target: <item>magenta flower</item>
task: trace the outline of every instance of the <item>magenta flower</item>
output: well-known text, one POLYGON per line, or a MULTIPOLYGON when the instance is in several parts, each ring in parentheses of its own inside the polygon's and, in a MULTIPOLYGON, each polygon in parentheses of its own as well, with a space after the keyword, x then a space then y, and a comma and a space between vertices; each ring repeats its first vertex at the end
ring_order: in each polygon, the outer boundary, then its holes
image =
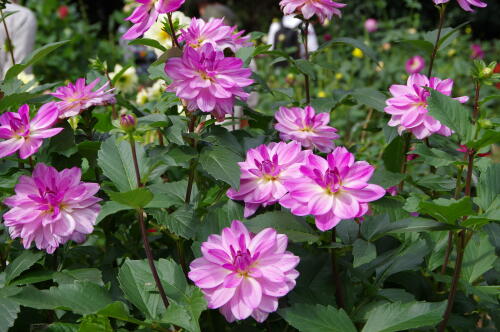
POLYGON ((378 22, 376 19, 370 18, 366 20, 364 24, 364 27, 367 32, 372 33, 378 30, 378 22))
POLYGON ((232 188, 228 190, 227 196, 234 200, 243 200, 245 204, 244 216, 248 217, 255 213, 260 206, 267 206, 277 203, 288 191, 284 185, 284 181, 301 176, 299 170, 306 157, 310 152, 301 150, 300 144, 296 142, 291 142, 287 144, 283 142, 275 143, 274 142, 267 145, 262 145, 247 152, 246 160, 239 163, 241 170, 240 187, 238 191, 232 188))
POLYGON ((50 94, 62 101, 55 102, 59 110, 59 118, 62 119, 72 117, 93 106, 107 105, 116 103, 116 99, 112 93, 113 89, 106 90, 110 82, 108 82, 95 91, 93 90, 100 80, 99 77, 87 86, 85 78, 81 78, 76 81, 76 84, 70 83, 66 86, 60 87, 55 92, 50 94))
POLYGON ((425 66, 425 62, 424 58, 418 55, 411 57, 406 63, 405 68, 408 74, 412 74, 419 73, 423 70, 425 66))
POLYGON ((57 135, 64 128, 51 128, 56 123, 58 116, 58 110, 55 103, 51 102, 43 105, 38 111, 34 118, 30 121, 29 106, 26 104, 19 108, 18 113, 6 112, 0 116, 0 139, 4 139, 0 143, 0 158, 11 155, 18 151, 21 159, 25 159, 36 153, 42 144, 44 139, 57 135))
POLYGON ((223 19, 215 18, 211 18, 207 23, 202 19, 193 18, 189 27, 186 29, 181 30, 179 41, 185 41, 187 46, 194 48, 198 48, 207 43, 212 45, 215 50, 222 51, 227 48, 231 49, 234 53, 239 49, 243 47, 248 47, 254 45, 249 40, 249 36, 242 36, 245 31, 236 32, 236 26, 231 27, 224 24, 223 19))
MULTIPOLYGON (((427 99, 431 93, 424 87, 430 87, 450 97, 454 81, 451 79, 442 80, 433 76, 430 80, 424 75, 420 74, 413 74, 408 78, 407 85, 391 85, 390 90, 393 97, 386 101, 385 112, 392 115, 388 125, 394 127, 398 127, 398 131, 400 135, 407 130, 413 133, 418 139, 422 139, 436 133, 445 136, 450 136, 452 133, 451 129, 443 125, 436 119, 428 114, 427 105, 427 99)), ((467 102, 468 97, 464 96, 455 99, 463 103, 467 102)))
POLYGON ((175 11, 181 7, 185 0, 135 0, 142 5, 135 9, 131 15, 125 19, 132 22, 134 24, 121 38, 129 40, 135 39, 141 36, 154 24, 161 13, 169 13, 175 11))
POLYGON ((286 208, 290 208, 292 213, 301 216, 314 215, 316 224, 319 230, 326 231, 336 226, 341 220, 361 217, 368 212, 368 202, 377 200, 386 194, 385 189, 377 185, 367 183, 374 171, 374 167, 364 161, 355 162, 354 155, 350 153, 343 147, 337 147, 332 153, 327 156, 327 160, 321 157, 311 154, 300 168, 300 176, 285 181, 285 186, 290 192, 280 200, 280 204, 286 208))
MULTIPOLYGON (((458 3, 462 9, 466 11, 472 12, 474 11, 472 7, 470 6, 476 6, 482 8, 486 7, 487 5, 488 4, 480 0, 457 0, 458 3)), ((449 2, 449 0, 433 0, 436 5, 445 3, 449 2)))
POLYGON ((233 220, 230 228, 224 228, 221 235, 210 235, 206 241, 201 244, 202 257, 195 259, 190 265, 190 271, 188 276, 203 292, 208 302, 208 307, 212 309, 218 308, 229 322, 245 319, 251 316, 259 322, 263 322, 269 314, 277 310, 279 298, 284 296, 295 287, 295 280, 299 274, 295 269, 299 262, 299 258, 286 250, 288 240, 286 235, 278 234, 273 228, 267 228, 254 235, 247 230, 244 224, 237 220, 233 220))
POLYGON ((233 57, 224 57, 223 52, 215 50, 211 44, 206 44, 197 50, 189 47, 185 48, 182 58, 170 58, 165 66, 165 72, 174 81, 168 86, 167 91, 175 92, 178 97, 184 99, 187 103, 187 110, 192 111, 199 109, 204 112, 210 112, 220 121, 224 120, 225 114, 232 114, 236 96, 245 101, 249 94, 245 92, 242 88, 248 86, 253 83, 253 80, 248 78, 251 76, 251 70, 243 67, 243 60, 233 57))
POLYGON ((280 0, 280 6, 282 10, 285 15, 296 14, 302 14, 305 19, 310 19, 313 15, 317 15, 321 23, 324 23, 325 19, 330 19, 334 15, 341 16, 341 11, 338 9, 346 6, 346 4, 341 3, 330 0, 280 0))
POLYGON ((472 44, 471 47, 471 58, 474 59, 483 59, 485 55, 485 53, 480 44, 472 44))
POLYGON ((301 144, 303 148, 310 149, 317 149, 322 152, 328 153, 332 151, 335 146, 333 140, 340 138, 336 133, 338 129, 328 126, 330 119, 329 113, 323 113, 315 114, 315 110, 310 106, 306 106, 305 109, 297 107, 288 108, 282 107, 276 112, 275 117, 278 122, 275 126, 275 129, 280 132, 280 138, 285 141, 292 140, 301 144))
POLYGON ((32 177, 22 175, 15 189, 15 195, 5 199, 4 204, 12 208, 3 215, 4 223, 8 227, 11 238, 22 238, 23 245, 27 250, 34 240, 38 249, 45 250, 50 254, 60 245, 70 240, 77 242, 84 242, 86 234, 90 234, 93 230, 100 207, 98 203, 101 199, 94 196, 99 190, 99 184, 81 182, 81 170, 75 167, 58 172, 55 168, 42 164, 36 164, 32 177))

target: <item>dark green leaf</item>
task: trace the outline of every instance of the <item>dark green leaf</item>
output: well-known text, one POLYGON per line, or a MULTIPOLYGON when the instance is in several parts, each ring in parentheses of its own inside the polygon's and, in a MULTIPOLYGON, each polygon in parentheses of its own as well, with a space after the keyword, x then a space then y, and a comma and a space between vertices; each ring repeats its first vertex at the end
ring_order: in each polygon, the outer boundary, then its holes
POLYGON ((196 227, 200 225, 196 221, 193 206, 184 205, 178 209, 170 214, 161 210, 156 210, 152 211, 152 214, 158 222, 159 224, 167 227, 169 231, 181 237, 188 239, 193 239, 196 231, 196 227))
POLYGON ((386 170, 392 172, 397 173, 401 173, 401 169, 403 158, 406 158, 404 148, 404 137, 398 136, 392 140, 392 141, 385 149, 382 156, 386 170))
POLYGON ((111 199, 117 203, 131 207, 135 209, 145 208, 149 202, 153 199, 153 193, 148 189, 143 187, 126 192, 107 192, 111 199))
POLYGON ((404 179, 405 175, 400 173, 391 172, 381 168, 377 168, 369 182, 375 184, 382 186, 384 188, 389 188, 397 185, 404 179))
POLYGON ((401 40, 397 42, 403 45, 404 47, 409 46, 414 49, 420 51, 425 52, 429 57, 432 53, 434 48, 434 44, 430 42, 425 40, 405 39, 406 40, 401 40))
POLYGON ((387 106, 385 102, 387 98, 385 95, 377 90, 370 88, 360 88, 351 92, 352 95, 358 102, 363 104, 380 112, 384 112, 384 108, 387 106))
POLYGON ((430 148, 423 144, 418 144, 412 152, 419 155, 423 160, 427 164, 436 167, 441 167, 449 165, 457 161, 453 156, 441 150, 434 148, 430 148))
POLYGON ((316 72, 313 65, 308 61, 304 59, 299 59, 294 61, 294 63, 299 71, 304 74, 309 76, 312 80, 316 80, 316 72))
POLYGON ((303 304, 296 304, 291 307, 279 310, 279 314, 292 326, 302 332, 356 332, 357 330, 347 314, 341 308, 340 310, 330 306, 303 304))
POLYGON ((20 312, 20 308, 18 304, 11 300, 7 298, 0 298, 0 332, 8 332, 9 328, 13 326, 19 312, 20 312))
POLYGON ((129 42, 129 45, 143 45, 158 49, 164 52, 165 52, 168 50, 156 40, 147 38, 138 38, 140 39, 136 39, 129 42))
POLYGON ((477 189, 478 197, 476 201, 479 206, 484 210, 488 210, 490 206, 498 195, 500 194, 500 163, 490 165, 484 172, 483 171, 480 175, 479 181, 477 189))
POLYGON ((357 239, 353 245, 353 249, 352 253, 354 258, 353 267, 355 268, 364 264, 370 262, 375 259, 377 254, 375 245, 369 242, 362 239, 357 239))
POLYGON ((466 146, 472 149, 479 150, 484 147, 500 142, 500 131, 489 130, 485 130, 484 132, 478 140, 475 140, 467 142, 466 146))
POLYGON ((490 242, 487 234, 483 232, 479 233, 475 233, 472 237, 465 250, 462 270, 461 279, 470 284, 474 283, 477 279, 481 277, 493 267, 493 265, 497 259, 497 255, 495 253, 495 249, 490 242))
POLYGON ((454 225, 456 221, 460 218, 464 216, 468 216, 474 214, 472 207, 472 202, 470 197, 464 197, 460 200, 439 198, 432 201, 424 201, 420 202, 419 207, 419 212, 429 215, 444 223, 450 224, 454 225))
POLYGON ((27 270, 33 265, 40 260, 43 256, 43 252, 39 252, 23 251, 22 254, 15 259, 6 267, 5 272, 5 280, 6 284, 8 284, 22 273, 27 270))
POLYGON ((206 148, 202 151, 199 162, 203 169, 216 179, 221 180, 227 183, 232 187, 236 189, 239 189, 240 169, 237 163, 243 160, 239 155, 228 149, 220 146, 216 146, 212 148, 206 148))

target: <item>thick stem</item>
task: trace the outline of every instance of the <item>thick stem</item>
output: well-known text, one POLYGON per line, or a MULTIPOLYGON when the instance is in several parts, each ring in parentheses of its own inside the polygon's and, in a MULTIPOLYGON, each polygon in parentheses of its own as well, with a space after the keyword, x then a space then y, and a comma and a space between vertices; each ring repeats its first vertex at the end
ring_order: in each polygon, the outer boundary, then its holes
POLYGON ((11 40, 6 22, 3 11, 0 8, 0 14, 6 35, 6 39, 8 46, 8 47, 13 67, 16 63, 15 62, 15 57, 14 57, 12 40, 11 40))
POLYGON ((479 106, 480 88, 481 88, 479 80, 478 80, 476 81, 475 82, 475 96, 473 110, 472 119, 474 124, 476 123, 478 118, 479 118, 479 110, 480 110, 479 106))
POLYGON ((176 242, 177 250, 178 254, 180 263, 184 273, 187 277, 188 271, 186 261, 185 259, 184 248, 183 242, 181 238, 177 239, 176 242))
POLYGON ((167 13, 167 16, 169 24, 171 30, 171 34, 173 42, 173 43, 177 48, 181 49, 181 47, 178 41, 176 33, 174 29, 173 23, 172 20, 172 15, 171 13, 167 13))
MULTIPOLYGON (((407 133, 404 135, 403 154, 403 158, 401 166, 401 174, 406 174, 407 168, 407 154, 409 150, 410 146, 411 138, 411 133, 407 133)), ((398 186, 398 191, 401 192, 404 188, 404 180, 402 180, 398 186)))
MULTIPOLYGON (((336 293, 335 292, 337 306, 342 309, 345 308, 345 302, 344 297, 341 280, 339 274, 336 257, 336 253, 334 248, 332 248, 331 251, 331 256, 332 272, 335 285, 336 293)), ((332 233, 332 244, 336 243, 336 232, 335 228, 333 228, 332 233)))
MULTIPOLYGON (((308 41, 309 21, 305 21, 305 28, 303 32, 304 50, 305 54, 305 58, 308 62, 309 58, 308 41)), ((305 74, 304 73, 305 82, 306 102, 307 105, 309 105, 311 101, 310 92, 310 80, 309 75, 305 74)))
POLYGON ((443 4, 439 9, 439 14, 440 16, 439 21, 438 30, 434 47, 431 57, 429 66, 428 75, 426 75, 430 78, 431 77, 434 63, 439 47, 439 43, 443 26, 445 18, 445 16, 446 4, 443 4))
MULTIPOLYGON (((168 308, 169 302, 164 290, 163 286, 161 283, 156 267, 154 263, 154 259, 147 235, 147 232, 144 217, 144 212, 142 208, 138 210, 138 219, 140 226, 142 239, 148 262, 151 271, 156 285, 165 308, 168 308)), ((136 177, 138 187, 142 187, 143 185, 141 181, 140 170, 138 164, 137 155, 135 145, 135 140, 131 134, 129 140, 130 143, 133 161, 136 177)))

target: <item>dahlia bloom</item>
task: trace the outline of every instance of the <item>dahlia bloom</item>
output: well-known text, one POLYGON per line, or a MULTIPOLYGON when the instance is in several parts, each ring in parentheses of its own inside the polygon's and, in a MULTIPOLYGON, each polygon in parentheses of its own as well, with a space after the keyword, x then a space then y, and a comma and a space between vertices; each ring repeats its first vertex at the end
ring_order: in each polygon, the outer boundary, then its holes
POLYGON ((279 298, 284 296, 295 287, 295 280, 299 274, 295 269, 299 262, 299 258, 286 250, 288 240, 286 235, 277 233, 273 228, 267 228, 256 234, 250 233, 240 221, 234 220, 229 228, 223 228, 221 235, 210 235, 206 241, 201 244, 202 257, 195 259, 190 265, 190 271, 188 276, 203 292, 210 308, 219 310, 229 322, 245 319, 251 316, 259 322, 263 322, 269 314, 277 310, 279 298))
POLYGON ((338 9, 346 6, 346 4, 341 3, 330 0, 280 0, 280 6, 282 10, 285 15, 296 14, 302 14, 305 19, 309 19, 316 14, 323 25, 326 19, 330 20, 333 15, 341 16, 341 11, 338 9))
POLYGON ((100 80, 99 77, 87 86, 85 78, 81 78, 76 81, 76 84, 70 83, 67 86, 59 87, 55 93, 51 93, 51 95, 61 100, 61 101, 55 103, 59 110, 59 118, 62 119, 72 117, 93 106, 107 105, 116 103, 116 99, 112 93, 113 89, 106 90, 110 82, 107 82, 98 89, 94 91, 93 90, 100 80))
MULTIPOLYGON (((472 12, 474 11, 472 7, 472 6, 476 6, 482 8, 486 7, 487 5, 488 4, 480 0, 457 0, 458 3, 462 9, 466 11, 472 12)), ((449 2, 449 0, 433 0, 436 5, 449 2)))
POLYGON ((408 74, 412 74, 419 73, 423 70, 425 66, 425 62, 424 58, 418 55, 411 57, 406 63, 405 68, 408 74))
POLYGON ((12 208, 3 215, 4 223, 8 227, 11 238, 22 238, 23 245, 27 250, 34 240, 38 250, 45 250, 49 254, 53 253, 58 246, 70 240, 77 242, 84 242, 86 234, 90 234, 93 230, 100 207, 98 203, 101 199, 94 196, 99 190, 99 184, 81 182, 81 170, 75 167, 58 172, 55 168, 42 164, 36 164, 32 177, 22 175, 15 189, 15 195, 5 199, 4 204, 12 208))
POLYGON ((238 163, 241 169, 240 187, 238 191, 232 188, 228 190, 227 196, 234 200, 243 200, 245 203, 244 216, 248 217, 255 213, 260 206, 267 206, 277 203, 288 191, 284 185, 284 181, 301 176, 298 168, 303 164, 310 151, 302 151, 299 143, 295 142, 286 143, 282 142, 276 143, 273 142, 268 145, 261 145, 248 151, 244 162, 238 163))
MULTIPOLYGON (((389 90, 393 97, 388 99, 386 102, 385 112, 392 115, 388 125, 394 127, 398 127, 398 131, 400 135, 406 130, 410 131, 419 139, 425 138, 435 133, 445 136, 450 136, 452 133, 451 129, 443 125, 433 117, 428 115, 427 104, 427 99, 431 93, 424 87, 430 87, 450 97, 454 81, 451 79, 442 80, 433 76, 430 80, 424 75, 420 74, 413 74, 408 78, 407 85, 392 85, 389 90)), ((468 98, 466 95, 458 98, 453 98, 463 103, 467 102, 468 98)))
POLYGON ((6 112, 0 116, 0 139, 4 139, 0 143, 0 158, 11 155, 18 151, 21 159, 25 159, 36 153, 42 144, 44 139, 57 135, 64 128, 52 128, 58 118, 58 110, 54 102, 43 105, 38 111, 35 117, 30 120, 29 107, 27 103, 19 108, 18 113, 6 112))
POLYGON ((225 25, 223 19, 217 18, 211 18, 207 23, 202 19, 193 18, 188 28, 181 30, 181 34, 179 40, 186 42, 186 45, 193 48, 198 48, 207 43, 212 45, 215 50, 222 51, 227 48, 229 48, 235 53, 239 48, 246 47, 254 45, 249 40, 249 36, 242 36, 245 31, 236 32, 236 26, 231 27, 227 25, 225 25))
POLYGON ((364 24, 364 27, 367 32, 372 33, 378 30, 378 22, 376 19, 370 18, 366 20, 364 24))
POLYGON ((310 149, 318 149, 319 151, 328 153, 332 151, 335 146, 333 140, 340 138, 336 133, 338 129, 328 126, 330 119, 329 113, 323 113, 315 114, 315 110, 310 106, 306 106, 305 109, 295 107, 289 108, 281 107, 275 115, 277 122, 275 129, 280 132, 280 137, 283 141, 292 140, 301 144, 303 148, 310 149))
POLYGON ((169 13, 175 11, 181 7, 185 0, 135 0, 142 5, 135 9, 131 15, 125 19, 132 22, 134 24, 122 37, 123 39, 130 40, 138 38, 142 35, 154 24, 161 13, 169 13))
POLYGON ((165 72, 174 81, 168 86, 167 91, 175 92, 178 97, 184 99, 187 103, 187 110, 192 111, 199 109, 204 112, 210 112, 221 122, 224 118, 225 114, 232 114, 234 103, 236 96, 245 101, 249 95, 242 88, 248 86, 254 82, 249 78, 251 74, 251 70, 243 67, 243 60, 233 57, 225 57, 223 52, 215 50, 211 44, 205 44, 198 50, 189 47, 185 48, 181 58, 170 58, 165 66, 165 72))
POLYGON ((311 214, 315 216, 316 225, 320 231, 325 231, 331 229, 344 219, 359 218, 368 212, 368 202, 377 200, 386 194, 386 190, 380 186, 367 183, 374 171, 374 167, 364 161, 355 162, 354 155, 350 153, 343 147, 337 147, 332 153, 327 156, 327 160, 321 157, 311 154, 307 158, 306 162, 300 168, 300 176, 293 179, 287 179, 284 184, 290 192, 280 200, 280 204, 286 208, 290 208, 292 213, 302 216, 311 214))
POLYGON ((480 44, 472 44, 471 47, 471 58, 474 59, 483 59, 485 55, 485 53, 480 44))

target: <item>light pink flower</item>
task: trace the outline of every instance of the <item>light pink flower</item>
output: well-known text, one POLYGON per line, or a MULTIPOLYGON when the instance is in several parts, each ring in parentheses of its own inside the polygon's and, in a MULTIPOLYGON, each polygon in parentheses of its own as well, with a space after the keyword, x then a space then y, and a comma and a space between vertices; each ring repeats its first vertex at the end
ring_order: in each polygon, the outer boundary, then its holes
POLYGON ((186 29, 181 30, 179 41, 184 41, 188 47, 198 48, 207 43, 212 45, 217 51, 223 51, 227 48, 231 49, 234 53, 239 49, 243 47, 248 47, 254 45, 249 40, 249 36, 242 36, 245 31, 236 32, 236 26, 231 27, 227 25, 225 25, 223 19, 217 18, 211 18, 207 23, 202 19, 192 18, 190 26, 186 29))
POLYGON ((324 23, 325 19, 330 19, 334 15, 341 16, 341 11, 338 9, 346 6, 346 4, 341 3, 330 0, 280 0, 280 6, 282 10, 285 15, 296 14, 302 14, 305 19, 310 19, 313 15, 317 15, 321 23, 324 23))
POLYGON ((190 265, 190 271, 188 276, 203 292, 208 302, 208 307, 212 309, 218 308, 229 322, 245 319, 251 316, 259 322, 263 322, 269 314, 277 310, 279 298, 284 296, 295 287, 295 280, 299 274, 295 269, 299 262, 299 258, 286 250, 288 240, 286 235, 278 234, 273 228, 267 228, 254 235, 247 230, 244 224, 234 219, 230 228, 224 228, 221 235, 210 235, 206 242, 202 242, 201 249, 203 257, 195 259, 190 265))
POLYGON ((128 40, 135 39, 143 35, 156 21, 159 15, 163 13, 169 13, 175 11, 181 7, 185 0, 135 0, 140 4, 126 20, 131 21, 134 25, 121 37, 128 40))
POLYGON ((423 70, 425 66, 425 62, 424 58, 418 55, 411 57, 406 63, 405 68, 408 74, 412 74, 419 73, 423 70))
POLYGON ((330 119, 329 113, 323 113, 315 114, 315 110, 310 106, 306 106, 305 109, 297 107, 288 108, 282 107, 276 112, 275 117, 278 122, 275 125, 275 129, 280 132, 280 138, 285 141, 292 140, 301 144, 303 148, 310 149, 317 149, 322 152, 328 153, 332 151, 335 146, 333 140, 340 138, 336 133, 338 129, 328 126, 330 119))
POLYGON ((388 193, 392 196, 396 196, 398 193, 398 188, 397 186, 393 186, 386 189, 387 193, 388 193))
POLYGON ((472 44, 471 47, 471 58, 474 59, 483 59, 485 55, 485 53, 480 44, 472 44))
POLYGON ((284 185, 284 181, 301 176, 299 170, 300 165, 304 162, 306 157, 310 152, 301 150, 300 144, 296 142, 291 142, 287 144, 283 142, 275 143, 274 142, 267 145, 261 145, 255 149, 251 149, 247 152, 246 161, 238 163, 241 169, 240 187, 238 191, 231 188, 227 193, 228 197, 235 200, 243 200, 245 203, 244 217, 250 217, 262 204, 263 207, 277 203, 288 191, 284 185))
POLYGON ((293 179, 287 179, 284 184, 290 192, 280 200, 280 204, 287 208, 290 208, 292 213, 300 216, 315 215, 316 226, 323 232, 336 226, 341 220, 362 217, 368 210, 368 202, 377 200, 386 194, 385 189, 377 185, 367 183, 374 171, 374 167, 364 161, 355 162, 354 155, 350 153, 343 147, 337 147, 332 153, 327 156, 327 160, 314 154, 309 155, 304 165, 300 166, 300 176, 293 179))
POLYGON ((81 182, 81 170, 75 167, 58 172, 55 168, 41 164, 36 164, 32 177, 22 175, 15 189, 15 195, 5 199, 4 204, 12 208, 3 215, 4 223, 8 227, 11 238, 22 238, 23 245, 27 250, 34 240, 38 249, 45 250, 50 254, 60 245, 70 240, 82 243, 85 239, 85 235, 92 233, 100 207, 98 203, 101 199, 94 196, 99 190, 99 184, 81 182))
MULTIPOLYGON (((457 0, 458 3, 462 9, 466 11, 472 12, 474 11, 472 7, 472 6, 476 6, 482 8, 486 7, 487 5, 488 4, 480 0, 457 0)), ((449 0, 433 0, 436 5, 445 3, 449 2, 449 0)))
POLYGON ((85 78, 81 78, 76 81, 76 84, 70 83, 66 86, 60 87, 55 92, 50 94, 62 101, 55 102, 59 110, 59 118, 62 119, 72 117, 93 106, 107 105, 116 103, 116 99, 112 93, 113 89, 106 90, 110 82, 108 82, 95 91, 93 90, 100 80, 99 77, 87 86, 85 78))
POLYGON ((56 123, 58 116, 58 110, 55 103, 51 102, 43 105, 38 111, 34 118, 30 121, 29 106, 26 104, 19 108, 18 113, 6 112, 0 116, 0 144, 0 158, 11 155, 18 151, 21 159, 25 159, 37 152, 43 142, 43 139, 57 135, 64 128, 51 128, 56 123))
POLYGON ((167 91, 175 92, 178 97, 184 99, 187 103, 187 110, 192 111, 199 109, 204 112, 210 112, 221 122, 224 118, 225 114, 232 114, 236 96, 245 101, 249 94, 244 91, 243 88, 253 83, 253 80, 248 78, 251 76, 251 70, 243 67, 243 60, 233 57, 224 57, 223 52, 215 50, 211 44, 206 44, 196 50, 189 47, 185 48, 182 58, 170 58, 165 66, 165 71, 173 82, 168 86, 167 91))
POLYGON ((377 20, 373 18, 370 18, 366 20, 364 24, 364 27, 367 32, 372 33, 378 30, 378 22, 377 20))
MULTIPOLYGON (((433 76, 430 80, 424 75, 420 74, 413 74, 408 78, 407 85, 391 85, 390 90, 393 97, 388 99, 386 102, 385 112, 392 115, 388 125, 394 127, 398 127, 398 131, 400 135, 406 130, 412 132, 418 139, 422 139, 436 133, 445 136, 450 136, 452 133, 451 129, 443 125, 436 119, 428 114, 427 105, 427 99, 431 93, 424 87, 430 87, 450 97, 454 81, 451 79, 442 80, 433 76)), ((455 99, 463 103, 467 102, 468 98, 466 95, 455 99)))

